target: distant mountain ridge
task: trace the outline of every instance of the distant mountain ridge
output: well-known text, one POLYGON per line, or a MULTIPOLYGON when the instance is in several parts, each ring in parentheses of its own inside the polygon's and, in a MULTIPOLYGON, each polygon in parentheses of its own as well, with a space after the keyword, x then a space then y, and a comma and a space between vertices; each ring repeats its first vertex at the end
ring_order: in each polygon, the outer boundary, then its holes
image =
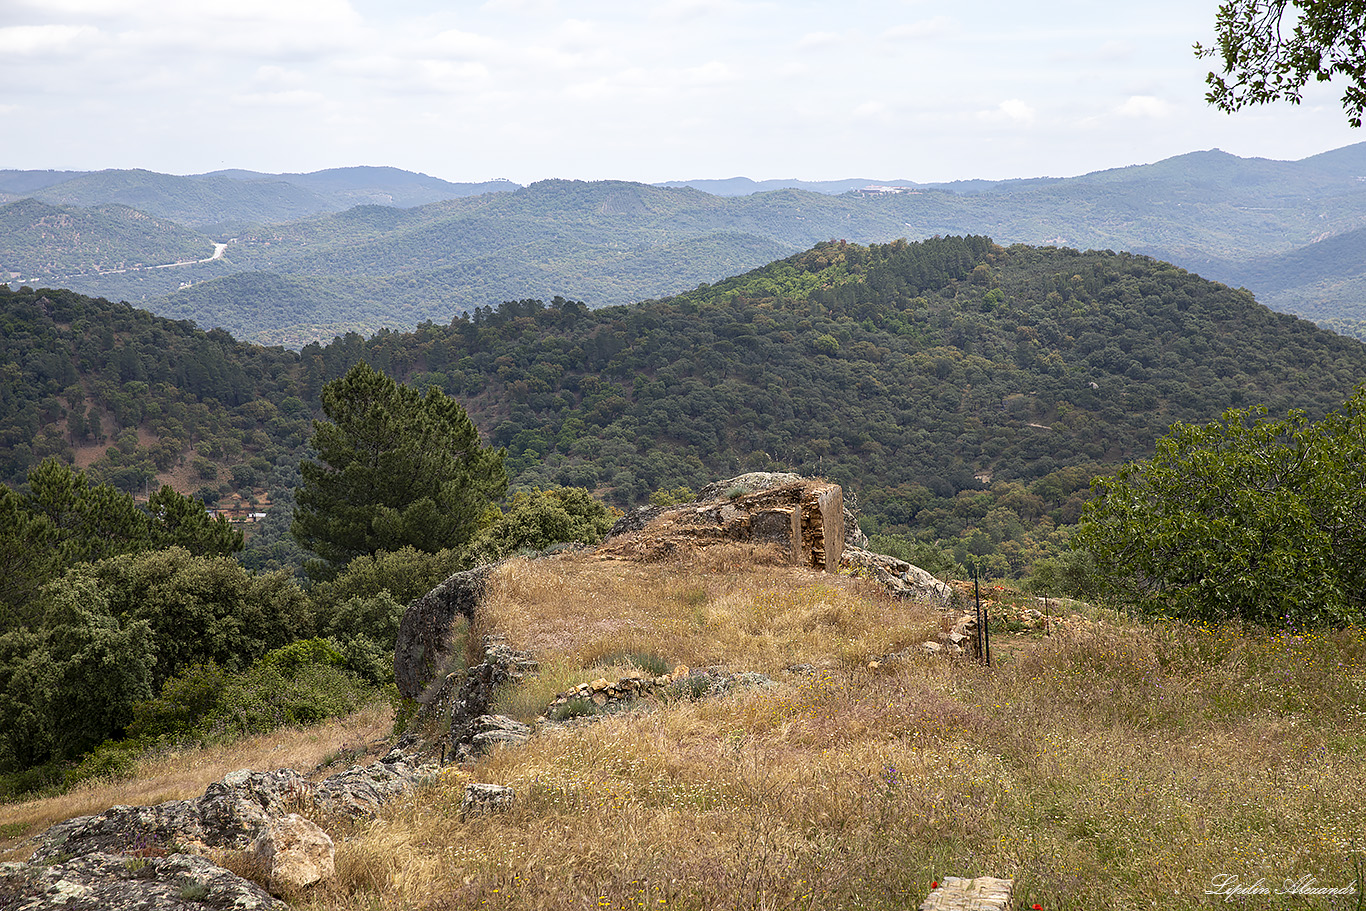
POLYGON ((188 176, 167 175, 143 170, 107 170, 91 172, 0 171, 0 192, 11 199, 28 195, 52 204, 86 207, 118 203, 192 227, 229 230, 238 225, 284 222, 363 204, 377 204, 407 207, 464 196, 515 189, 520 185, 502 179, 477 183, 455 183, 390 167, 335 168, 306 174, 269 174, 240 170, 227 170, 188 176))
MULTIPOLYGON (((899 192, 862 194, 867 181, 699 180, 653 185, 619 181, 545 180, 524 188, 507 181, 458 185, 393 168, 346 168, 299 175, 263 175, 239 170, 176 178, 144 172, 0 172, 0 190, 44 185, 30 195, 73 209, 118 202, 168 222, 165 239, 147 238, 148 245, 182 243, 181 226, 204 234, 202 260, 215 242, 228 244, 221 260, 167 269, 92 276, 80 251, 89 237, 54 236, 41 252, 4 225, 19 223, 0 205, 0 264, 16 283, 33 280, 138 303, 157 312, 227 329, 239 337, 294 346, 350 329, 406 328, 505 300, 560 295, 602 306, 664 296, 758 266, 831 238, 867 243, 958 234, 988 234, 1001 242, 1143 253, 1255 291, 1267 305, 1366 336, 1366 278, 1337 241, 1366 226, 1366 143, 1291 162, 1240 158, 1214 149, 1075 177, 927 184, 893 181, 899 192), (1292 257, 1303 282, 1289 284, 1275 257, 1292 257)), ((108 245, 128 249, 141 235, 107 219, 108 245)))

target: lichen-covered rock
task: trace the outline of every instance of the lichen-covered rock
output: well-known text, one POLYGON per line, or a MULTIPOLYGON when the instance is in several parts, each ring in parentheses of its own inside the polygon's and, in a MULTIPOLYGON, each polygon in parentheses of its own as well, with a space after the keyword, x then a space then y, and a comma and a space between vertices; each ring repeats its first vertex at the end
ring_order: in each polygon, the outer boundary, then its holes
POLYGON ((322 817, 373 818, 384 804, 436 775, 437 767, 418 764, 399 752, 380 762, 350 769, 315 784, 290 768, 266 772, 239 770, 208 786, 202 797, 146 807, 116 806, 102 813, 74 818, 55 824, 39 836, 33 862, 42 863, 60 857, 98 853, 114 854, 148 848, 203 853, 211 849, 251 850, 277 822, 295 812, 322 817))
POLYGON ((409 604, 401 619, 396 642, 394 665, 396 686, 405 698, 417 699, 431 681, 449 661, 451 654, 450 631, 457 616, 472 618, 476 607, 484 594, 489 576, 497 564, 490 564, 453 575, 436 588, 409 604))
POLYGON ((476 719, 470 727, 473 732, 470 737, 470 745, 475 752, 483 753, 496 746, 516 746, 527 742, 533 734, 533 728, 506 715, 483 715, 476 719))
POLYGON ((272 819, 287 814, 290 804, 310 798, 315 786, 294 770, 284 769, 271 772, 237 771, 208 786, 203 796, 190 800, 177 800, 150 807, 116 806, 100 814, 73 818, 52 826, 39 837, 39 846, 33 857, 39 862, 60 856, 82 855, 95 852, 118 853, 148 846, 182 849, 197 853, 216 848, 239 850, 249 848, 272 819))
POLYGON ((8 911, 287 911, 288 906, 258 886, 196 855, 178 854, 156 858, 97 852, 47 864, 7 864, 0 866, 0 907, 8 911))
POLYGON ((316 786, 311 797, 311 807, 320 815, 358 819, 375 817, 382 806, 409 791, 418 784, 434 779, 439 770, 436 765, 419 763, 405 754, 395 751, 386 756, 382 761, 364 766, 356 766, 327 778, 316 786))
POLYGON ((949 609, 957 603, 957 596, 952 588, 925 570, 891 556, 874 553, 851 545, 845 549, 841 565, 843 569, 868 576, 883 585, 894 594, 923 601, 941 609, 949 609))
POLYGON ((335 847, 331 837, 314 823, 297 814, 292 813, 280 818, 271 820, 258 836, 252 850, 267 871, 272 883, 296 889, 307 887, 331 878, 335 872, 335 847))
POLYGON ((509 810, 515 801, 515 793, 513 789, 503 786, 479 783, 471 783, 466 785, 462 800, 461 811, 462 816, 509 810))
POLYGON ((486 639, 484 661, 469 669, 449 697, 450 741, 455 758, 465 762, 472 759, 491 743, 476 742, 476 737, 487 732, 481 719, 492 715, 491 706, 495 691, 505 683, 520 681, 525 674, 534 672, 539 666, 529 654, 511 648, 501 641, 486 639))

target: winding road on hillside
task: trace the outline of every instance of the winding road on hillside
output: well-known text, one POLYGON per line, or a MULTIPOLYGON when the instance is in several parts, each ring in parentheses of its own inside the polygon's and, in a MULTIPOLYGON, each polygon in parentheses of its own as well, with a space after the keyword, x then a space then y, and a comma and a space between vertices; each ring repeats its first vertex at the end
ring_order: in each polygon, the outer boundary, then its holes
MULTIPOLYGON (((174 268, 208 263, 224 258, 228 244, 215 242, 213 254, 208 258, 175 262, 155 265, 139 265, 118 269, 79 273, 55 277, 58 282, 90 275, 109 275, 174 268)), ((21 278, 17 277, 9 279, 10 282, 28 283, 40 280, 35 278, 21 278)), ((52 281, 54 278, 46 278, 41 281, 52 281)))

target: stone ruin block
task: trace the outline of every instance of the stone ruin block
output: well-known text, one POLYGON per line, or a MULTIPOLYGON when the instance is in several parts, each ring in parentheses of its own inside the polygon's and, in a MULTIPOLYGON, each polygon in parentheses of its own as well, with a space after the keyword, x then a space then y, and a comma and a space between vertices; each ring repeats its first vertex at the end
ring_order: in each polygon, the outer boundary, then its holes
POLYGON ((844 507, 841 486, 834 484, 825 484, 808 489, 802 503, 800 547, 806 563, 812 567, 830 572, 837 572, 844 552, 845 538, 844 507))
POLYGON ((785 549, 791 561, 795 563, 801 559, 801 541, 802 511, 798 506, 769 508, 758 510, 750 516, 750 540, 755 544, 772 543, 777 544, 785 549))

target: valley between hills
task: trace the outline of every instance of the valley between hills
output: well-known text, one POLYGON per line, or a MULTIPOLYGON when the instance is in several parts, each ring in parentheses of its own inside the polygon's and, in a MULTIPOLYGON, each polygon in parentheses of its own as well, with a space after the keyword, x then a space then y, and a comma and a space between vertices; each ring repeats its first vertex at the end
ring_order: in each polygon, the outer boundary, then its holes
POLYGON ((166 316, 226 329, 239 339, 296 348, 350 331, 404 330, 507 300, 561 296, 599 307, 676 294, 765 264, 835 238, 862 244, 979 233, 1000 242, 1148 254, 1234 287, 1246 286, 1274 310, 1298 314, 1348 335, 1360 332, 1362 276, 1357 251, 1366 213, 1366 143, 1293 162, 1243 159, 1215 150, 1070 178, 918 184, 910 181, 675 181, 665 185, 548 180, 524 187, 504 181, 459 185, 389 168, 354 168, 300 175, 270 175, 231 171, 185 178, 142 171, 0 173, 0 275, 19 285, 60 287, 129 302, 166 316), (223 258, 173 270, 126 270, 130 265, 204 260, 219 242, 227 244, 223 258))

